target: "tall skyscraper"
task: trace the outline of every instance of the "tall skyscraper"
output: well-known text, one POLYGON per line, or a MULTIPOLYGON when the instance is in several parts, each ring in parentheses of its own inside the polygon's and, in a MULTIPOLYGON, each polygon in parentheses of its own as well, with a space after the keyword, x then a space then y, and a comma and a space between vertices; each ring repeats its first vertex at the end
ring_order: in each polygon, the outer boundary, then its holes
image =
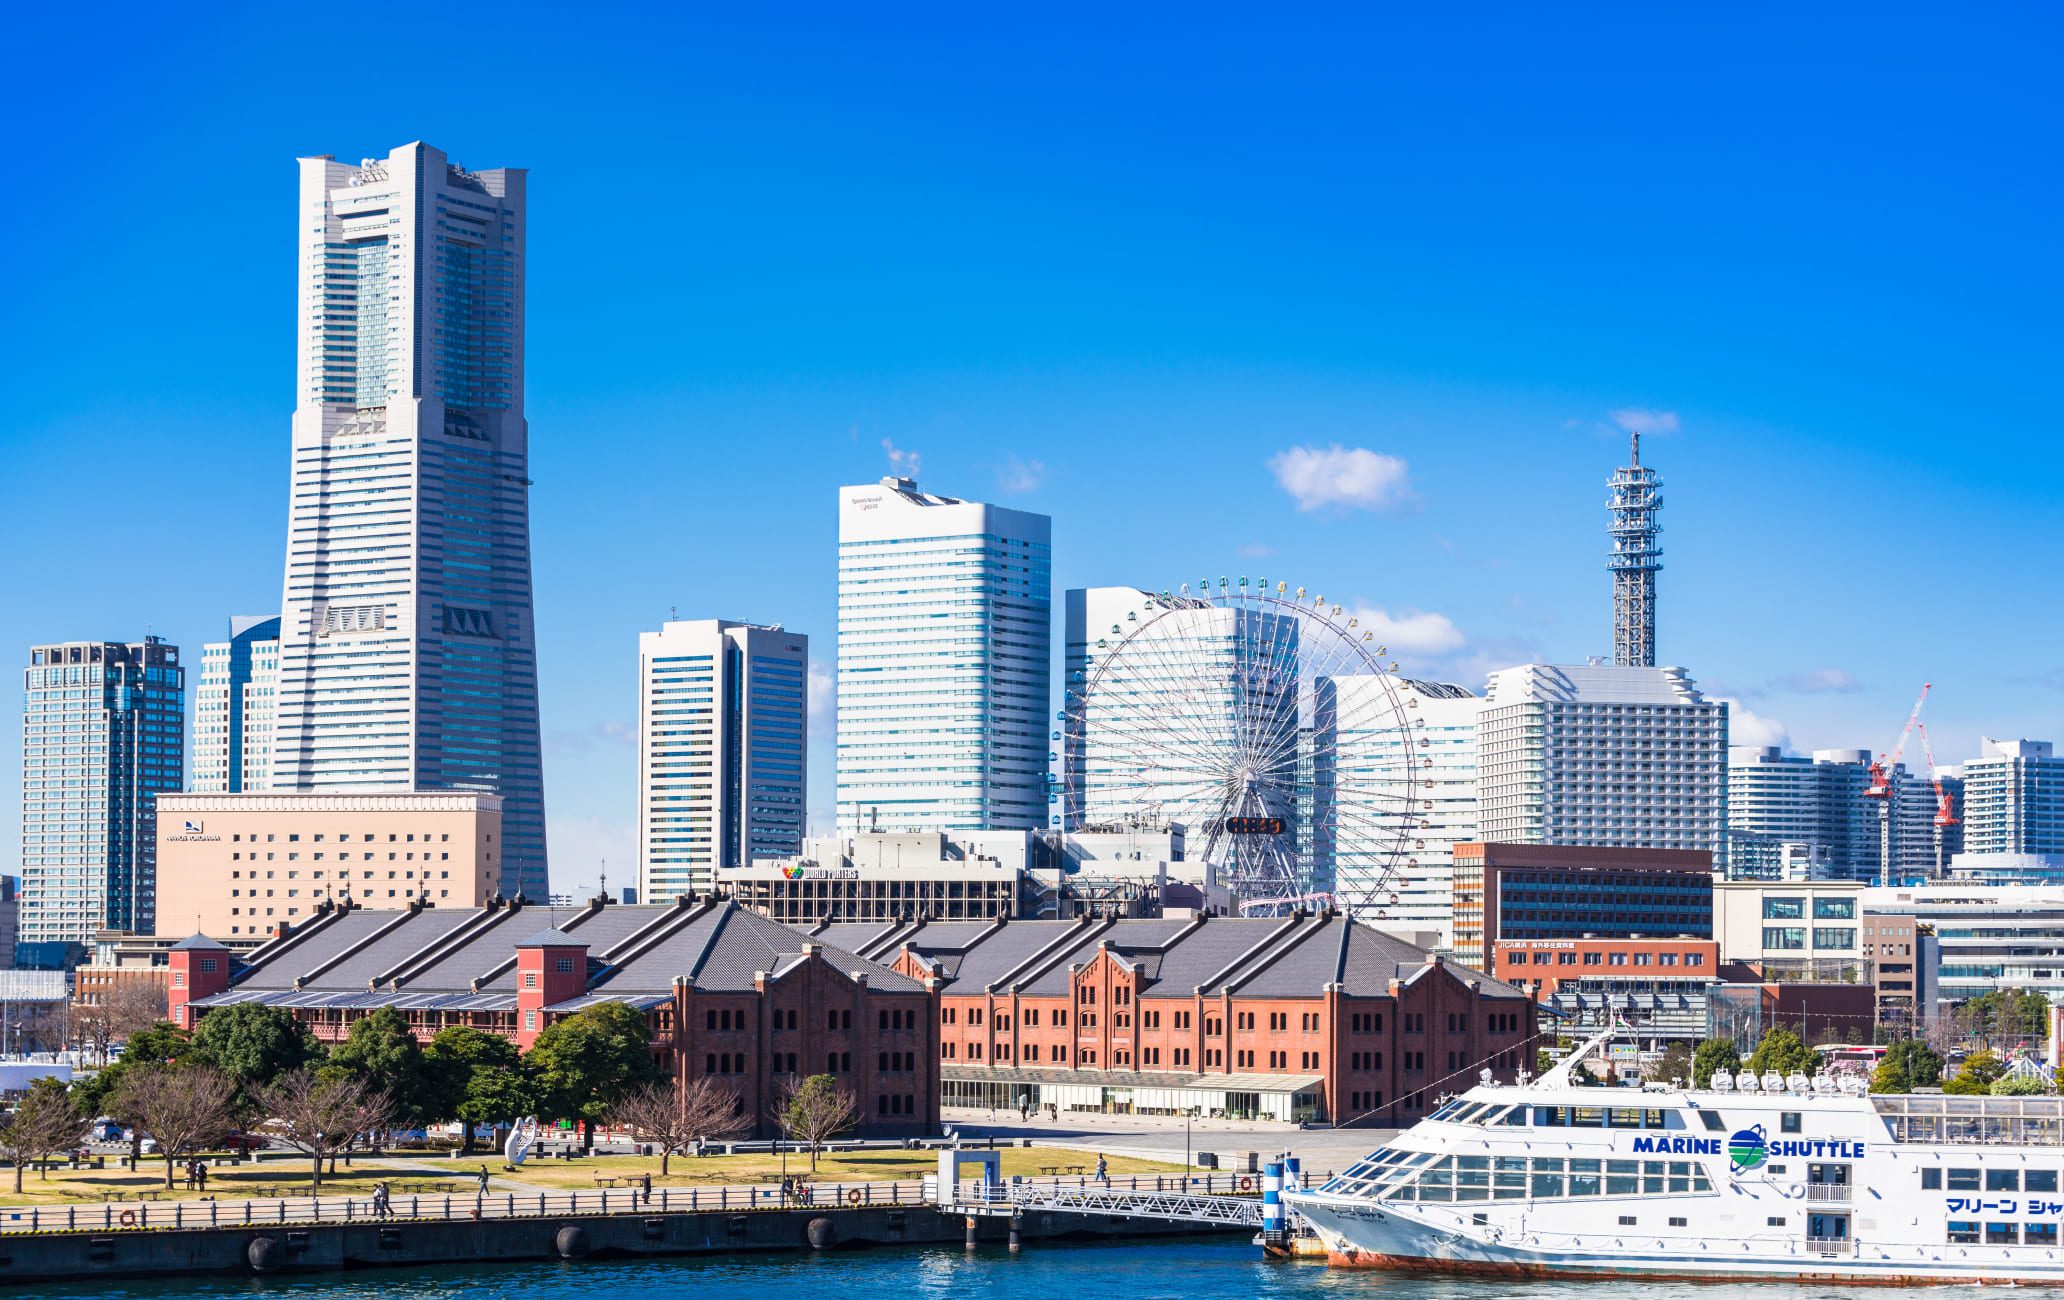
POLYGON ((271 783, 279 791, 475 790, 502 795, 506 844, 503 886, 541 899, 547 878, 529 553, 527 427, 523 415, 526 173, 520 169, 468 172, 420 141, 354 166, 325 157, 303 158, 297 223, 302 254, 298 402, 293 422, 290 512, 271 783))
POLYGON ((1661 479, 1655 470, 1640 465, 1638 433, 1632 434, 1632 465, 1618 469, 1608 483, 1611 493, 1609 534, 1613 545, 1607 563, 1614 582, 1615 667, 1653 667, 1655 660, 1656 573, 1660 570, 1659 520, 1661 479))
POLYGON ((1051 620, 1050 520, 1042 515, 923 493, 910 478, 885 478, 876 484, 840 488, 836 817, 840 830, 1035 830, 1048 818, 1044 777, 1049 746, 1051 620))
POLYGON ((1486 842, 1696 850, 1711 852, 1717 866, 1727 823, 1727 705, 1703 697, 1682 668, 1527 665, 1493 672, 1478 731, 1482 839, 1486 842))
POLYGON ((110 928, 151 934, 155 923, 156 795, 182 788, 185 682, 177 648, 153 636, 139 643, 73 642, 33 646, 25 672, 20 943, 86 943, 97 929, 110 928))
POLYGON ((793 857, 801 851, 806 803, 808 640, 778 627, 716 620, 673 622, 640 636, 639 803, 639 899, 662 904, 686 893, 707 893, 723 869, 744 867, 761 858, 793 857))
POLYGON ((228 641, 204 645, 199 678, 194 690, 195 703, 187 791, 199 793, 238 793, 268 789, 277 690, 280 620, 276 617, 231 617, 228 641))
POLYGON ((1970 854, 2064 854, 2064 758, 2057 757, 2052 741, 1998 740, 1984 736, 1981 755, 1963 764, 1963 850, 1970 854))

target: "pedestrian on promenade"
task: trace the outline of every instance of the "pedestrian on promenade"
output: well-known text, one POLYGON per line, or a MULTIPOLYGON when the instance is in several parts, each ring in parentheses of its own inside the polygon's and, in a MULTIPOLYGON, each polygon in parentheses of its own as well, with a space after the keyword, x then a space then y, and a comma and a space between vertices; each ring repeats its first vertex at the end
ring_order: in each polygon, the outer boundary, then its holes
POLYGON ((651 1173, 647 1171, 642 1174, 641 1181, 643 1203, 649 1204, 651 1191, 651 1173))
POLYGON ((1099 1153, 1095 1168, 1095 1176, 1096 1180, 1108 1187, 1109 1181, 1105 1156, 1099 1153))
POLYGON ((478 1167, 477 1180, 477 1193, 483 1197, 489 1189, 489 1172, 487 1166, 483 1163, 478 1167))
POLYGON ((373 1206, 376 1217, 386 1217, 392 1214, 390 1202, 390 1191, 387 1182, 382 1182, 376 1185, 373 1195, 373 1206))
POLYGON ((204 1193, 207 1187, 208 1169, 205 1161, 197 1160, 195 1164, 195 1173, 198 1185, 198 1190, 204 1193))

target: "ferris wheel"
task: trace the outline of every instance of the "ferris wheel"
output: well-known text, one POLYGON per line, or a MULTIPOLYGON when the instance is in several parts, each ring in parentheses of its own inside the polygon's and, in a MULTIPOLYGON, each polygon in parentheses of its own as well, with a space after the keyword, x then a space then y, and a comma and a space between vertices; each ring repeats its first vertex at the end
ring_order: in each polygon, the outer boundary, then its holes
POLYGON ((1306 590, 1240 576, 1159 592, 1110 587, 1085 593, 1084 642, 1072 646, 1056 739, 1064 752, 1050 801, 1062 835, 1141 826, 1184 827, 1187 859, 1212 864, 1219 882, 1238 891, 1244 911, 1279 911, 1300 901, 1330 895, 1347 911, 1378 918, 1397 903, 1395 880, 1410 862, 1431 809, 1413 722, 1421 684, 1405 679, 1356 616, 1306 590))

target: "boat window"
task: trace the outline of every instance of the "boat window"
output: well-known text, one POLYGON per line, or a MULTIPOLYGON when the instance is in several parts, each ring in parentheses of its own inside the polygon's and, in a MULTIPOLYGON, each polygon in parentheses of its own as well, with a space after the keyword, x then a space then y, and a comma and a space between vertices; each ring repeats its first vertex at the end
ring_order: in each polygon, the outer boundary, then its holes
POLYGON ((1726 1130, 1724 1119, 1720 1113, 1710 1110, 1700 1110, 1698 1113, 1704 1129, 1710 1132, 1722 1132, 1726 1130))
POLYGON ((1988 1222, 1985 1226, 1985 1244, 2019 1244, 2018 1223, 1996 1223, 1988 1222))
POLYGON ((1980 1186, 1979 1170, 1975 1168, 1960 1169, 1952 1168, 1947 1171, 1947 1190, 1978 1190, 1980 1186))
POLYGON ((1481 1156, 1463 1156, 1456 1159, 1455 1185, 1456 1201, 1481 1201, 1489 1198, 1490 1177, 1489 1170, 1490 1158, 1481 1156))
POLYGON ((1552 1197, 1558 1198, 1564 1195, 1565 1179, 1563 1174, 1558 1172, 1540 1172, 1543 1167, 1549 1165, 1560 1165, 1559 1161, 1552 1162, 1537 1160, 1532 1178, 1532 1195, 1537 1198, 1552 1197))
POLYGON ((1563 1127, 1567 1125, 1567 1115, 1566 1108, 1557 1106, 1533 1107, 1533 1125, 1539 1127, 1563 1127))
POLYGON ((1443 1119, 1458 1124, 1465 1124, 1471 1122, 1474 1116, 1480 1113, 1486 1108, 1476 1103, 1461 1103, 1444 1109, 1433 1117, 1437 1120, 1443 1119))
POLYGON ((1691 1163, 1674 1161, 1668 1163, 1668 1191, 1674 1194, 1687 1193, 1690 1189, 1691 1163))
POLYGON ((2019 1169, 2006 1169, 1992 1168, 1985 1171, 1985 1190, 1996 1192, 2000 1191, 2019 1192, 2019 1169))
POLYGON ((1529 1108, 1523 1105, 1511 1107, 1496 1123, 1507 1126, 1525 1126, 1528 1122, 1529 1108))
POLYGON ((1977 1221, 1948 1221, 1947 1226, 1947 1241, 1952 1244, 1975 1244, 1980 1240, 1977 1221))
POLYGON ((1664 1162, 1656 1161, 1645 1161, 1643 1165, 1643 1192, 1647 1194, 1659 1194, 1665 1192, 1664 1171, 1664 1162))
POLYGON ((1422 1201, 1451 1201, 1453 1197, 1453 1173, 1447 1166, 1449 1162, 1443 1160, 1440 1164, 1421 1173, 1418 1182, 1418 1199, 1422 1201))
POLYGON ((1435 1121, 1450 1120, 1462 1107, 1463 1103, 1451 1103, 1437 1110, 1430 1118, 1435 1121))
POLYGON ((1496 1157, 1493 1178, 1493 1194, 1495 1199, 1517 1199, 1526 1196, 1528 1163, 1526 1157, 1496 1157))
POLYGON ((1693 1172, 1693 1192, 1709 1192, 1713 1189, 1701 1166, 1695 1166, 1693 1172))
POLYGON ((1923 1168, 1920 1172, 1920 1185, 1923 1190, 1940 1190, 1942 1186, 1942 1170, 1938 1168, 1923 1168))
POLYGON ((1803 1117, 1801 1112, 1781 1112, 1781 1133, 1803 1133, 1803 1117))
POLYGON ((1602 1128, 1604 1124, 1604 1107, 1590 1107, 1574 1106, 1569 1108, 1569 1123, 1570 1127, 1595 1128, 1602 1128))
POLYGON ((2059 1189, 2058 1172, 2054 1170, 2028 1170, 2024 1178, 2024 1190, 2028 1192, 2043 1192, 2054 1193, 2059 1189))
POLYGON ((1608 1160, 1606 1164, 1606 1195, 1631 1195, 1639 1193, 1639 1162, 1630 1160, 1608 1160))
POLYGON ((1639 1129, 1643 1127, 1644 1111, 1638 1108, 1628 1108, 1615 1107, 1607 1109, 1608 1126, 1615 1129, 1639 1129))
POLYGON ((1568 1191, 1571 1196, 1595 1196, 1601 1193, 1600 1161, 1595 1159, 1571 1159, 1569 1163, 1568 1191))
POLYGON ((2059 1243, 2059 1234, 2058 1225, 2053 1223, 2030 1223, 2025 1226, 2025 1244, 2032 1246, 2045 1246, 2055 1248, 2059 1243))

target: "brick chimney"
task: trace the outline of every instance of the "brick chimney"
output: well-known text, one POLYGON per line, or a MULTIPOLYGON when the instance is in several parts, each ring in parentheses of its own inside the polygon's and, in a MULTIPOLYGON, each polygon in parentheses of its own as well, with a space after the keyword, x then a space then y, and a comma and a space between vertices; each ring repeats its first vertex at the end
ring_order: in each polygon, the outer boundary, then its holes
POLYGON ((517 946, 517 974, 518 1048, 527 1053, 546 1023, 545 1008, 580 996, 587 991, 587 944, 555 928, 532 936, 517 946))
POLYGON ((224 993, 229 988, 233 953, 226 946, 202 934, 197 933, 169 949, 170 982, 168 989, 168 1006, 172 1022, 186 1029, 192 1029, 199 1016, 189 1012, 188 1002, 224 993))

